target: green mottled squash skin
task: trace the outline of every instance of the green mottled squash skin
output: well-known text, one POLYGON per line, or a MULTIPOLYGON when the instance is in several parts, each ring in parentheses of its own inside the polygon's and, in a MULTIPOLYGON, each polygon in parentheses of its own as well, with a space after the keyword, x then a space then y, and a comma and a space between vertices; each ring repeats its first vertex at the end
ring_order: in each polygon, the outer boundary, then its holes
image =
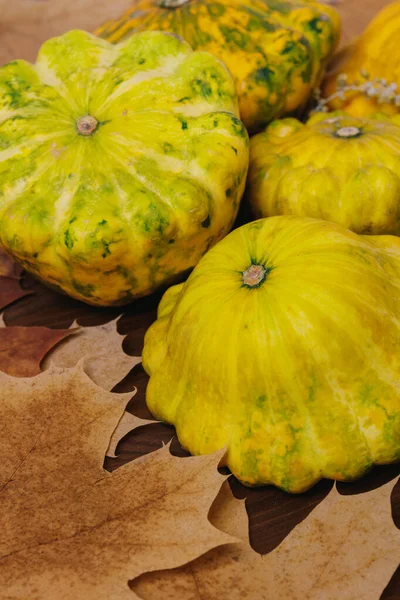
POLYGON ((340 36, 340 17, 333 7, 310 0, 135 0, 132 6, 119 19, 108 21, 94 32, 111 42, 119 42, 134 31, 155 30, 170 31, 183 37, 194 49, 211 52, 224 61, 235 79, 241 117, 248 130, 254 133, 274 119, 303 110, 313 88, 318 85, 327 61, 337 46, 340 36))
POLYGON ((115 46, 88 33, 73 31, 43 44, 35 66, 23 61, 12 62, 0 69, 0 245, 29 271, 48 285, 92 305, 122 304, 151 293, 195 266, 201 256, 230 230, 236 215, 245 184, 248 165, 248 135, 238 116, 238 107, 233 80, 222 62, 206 52, 193 52, 189 45, 176 36, 159 32, 140 33, 115 46))

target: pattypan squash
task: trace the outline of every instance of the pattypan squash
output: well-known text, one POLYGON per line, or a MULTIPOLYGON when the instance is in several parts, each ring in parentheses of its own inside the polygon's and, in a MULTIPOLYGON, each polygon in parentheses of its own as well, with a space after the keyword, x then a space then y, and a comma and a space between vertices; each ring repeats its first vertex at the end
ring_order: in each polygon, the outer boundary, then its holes
POLYGON ((239 100, 241 117, 248 129, 254 132, 275 118, 303 108, 313 88, 319 83, 328 59, 336 48, 340 35, 340 18, 334 8, 311 0, 139 0, 118 19, 109 21, 96 30, 97 34, 112 42, 118 42, 134 31, 151 30, 171 31, 181 36, 196 50, 207 50, 222 59, 231 71, 235 79, 239 100))
POLYGON ((378 118, 360 119, 339 112, 326 114, 318 112, 304 124, 294 119, 286 119, 274 122, 262 133, 252 138, 249 181, 249 198, 255 215, 259 217, 288 214, 313 217, 337 222, 358 233, 383 234, 400 234, 400 121, 398 117, 390 119, 382 115, 378 118))
POLYGON ((117 46, 83 31, 74 31, 45 42, 35 65, 19 60, 0 68, 0 245, 29 271, 50 286, 88 303, 96 305, 124 304, 172 281, 194 266, 206 251, 229 231, 235 218, 245 183, 248 164, 248 135, 240 120, 234 83, 225 66, 211 54, 193 51, 188 44, 176 36, 161 32, 139 32, 117 46))
POLYGON ((400 239, 393 236, 360 236, 336 224, 319 220, 289 216, 278 216, 252 222, 232 232, 203 257, 186 282, 168 289, 160 303, 157 320, 146 333, 142 364, 150 376, 147 392, 147 404, 156 417, 175 426, 181 444, 194 455, 205 454, 226 447, 225 464, 246 485, 273 484, 290 492, 302 492, 323 478, 347 481, 360 477, 375 464, 387 464, 400 459, 400 239))

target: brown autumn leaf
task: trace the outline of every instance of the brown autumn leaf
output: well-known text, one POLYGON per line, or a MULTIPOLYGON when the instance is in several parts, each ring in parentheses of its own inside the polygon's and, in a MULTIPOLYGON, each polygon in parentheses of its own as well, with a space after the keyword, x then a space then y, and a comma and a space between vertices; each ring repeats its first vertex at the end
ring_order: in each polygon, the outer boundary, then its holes
POLYGON ((114 394, 97 387, 78 366, 72 369, 52 369, 32 379, 13 378, 0 373, 0 398, 2 433, 0 440, 2 467, 0 474, 0 597, 24 600, 75 600, 80 597, 89 600, 131 600, 136 596, 129 590, 128 581, 147 570, 176 567, 220 544, 225 544, 233 538, 213 527, 206 516, 223 480, 216 467, 222 453, 182 460, 172 456, 167 447, 123 466, 111 473, 103 469, 104 455, 113 432, 128 400, 127 394, 114 394))
POLYGON ((0 248, 0 277, 6 277, 15 279, 19 279, 22 272, 22 268, 7 254, 0 248))
POLYGON ((31 291, 22 289, 19 280, 11 277, 6 277, 0 276, 0 310, 1 310, 13 302, 25 296, 34 293, 31 291))
POLYGON ((235 500, 226 482, 213 506, 209 519, 220 529, 244 541, 215 549, 189 564, 175 570, 146 574, 131 583, 131 587, 142 600, 161 598, 165 600, 230 600, 331 600, 378 599, 398 566, 400 558, 400 532, 394 525, 391 514, 390 495, 394 486, 393 482, 367 493, 356 495, 340 495, 335 487, 310 515, 293 530, 275 550, 264 556, 253 551, 249 545, 247 531, 247 517, 243 501, 235 500))
POLYGON ((139 427, 154 423, 154 421, 142 419, 126 411, 125 411, 122 416, 116 428, 111 437, 109 445, 106 452, 106 456, 112 458, 116 458, 116 451, 118 444, 122 439, 126 435, 135 429, 139 427))
POLYGON ((42 327, 5 326, 2 316, 0 316, 0 371, 16 377, 31 377, 39 374, 41 371, 40 365, 43 358, 59 341, 73 334, 73 330, 53 329, 42 327))
POLYGON ((85 371, 96 384, 109 391, 123 379, 131 370, 135 366, 141 362, 141 357, 130 356, 124 353, 122 345, 125 337, 117 332, 117 319, 103 325, 87 327, 81 327, 75 322, 71 325, 71 329, 80 328, 73 336, 58 345, 44 360, 43 367, 47 368, 52 364, 59 367, 73 367, 83 358, 85 371))
MULTIPOLYGON (((74 367, 82 358, 85 371, 96 384, 109 391, 127 375, 133 367, 141 362, 141 357, 133 357, 124 353, 122 345, 126 336, 120 335, 117 330, 118 319, 102 325, 87 327, 81 327, 75 322, 71 325, 72 329, 80 327, 74 336, 59 344, 43 361, 43 368, 47 368, 52 364, 61 367, 74 367)), ((125 411, 118 424, 105 455, 109 457, 115 457, 116 448, 120 440, 128 433, 137 427, 144 425, 152 421, 142 420, 125 411)))

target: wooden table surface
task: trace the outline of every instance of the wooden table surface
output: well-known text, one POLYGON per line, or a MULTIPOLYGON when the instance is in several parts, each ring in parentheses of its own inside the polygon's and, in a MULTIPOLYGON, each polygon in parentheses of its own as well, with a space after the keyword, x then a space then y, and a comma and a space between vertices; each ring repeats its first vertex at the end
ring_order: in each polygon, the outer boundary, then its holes
MULTIPOLYGON (((76 318, 81 325, 97 325, 108 321, 122 314, 118 328, 121 334, 128 334, 124 344, 125 351, 132 355, 141 355, 145 331, 154 320, 160 295, 155 295, 131 304, 123 309, 101 309, 90 307, 50 291, 29 277, 24 277, 23 282, 24 287, 34 289, 36 293, 17 302, 4 311, 4 318, 7 325, 21 325, 28 326, 39 325, 55 328, 69 327, 76 318)), ((332 482, 323 480, 307 493, 294 496, 269 486, 256 489, 245 488, 232 475, 229 482, 236 497, 245 498, 249 518, 251 543, 254 549, 261 553, 267 553, 279 544, 287 534, 321 502, 331 489, 332 482)), ((119 457, 115 459, 106 459, 105 467, 111 471, 126 462, 157 449, 173 438, 172 453, 181 456, 186 456, 174 435, 174 427, 156 423, 138 429, 125 437, 118 446, 119 457)), ((359 33, 378 10, 387 4, 388 0, 343 0, 337 4, 344 21, 344 42, 359 33)), ((148 378, 139 364, 113 391, 126 392, 137 386, 138 392, 128 406, 130 411, 142 418, 152 418, 145 405, 145 391, 148 378)), ((400 465, 374 468, 366 477, 355 483, 337 485, 342 494, 355 494, 375 488, 392 479, 400 474, 400 465)), ((400 600, 400 567, 380 598, 384 600, 400 600)), ((392 510, 395 523, 400 529, 400 484, 397 484, 392 495, 392 510)), ((85 20, 76 26, 88 26, 85 20)), ((122 5, 124 0, 115 0, 122 5)))

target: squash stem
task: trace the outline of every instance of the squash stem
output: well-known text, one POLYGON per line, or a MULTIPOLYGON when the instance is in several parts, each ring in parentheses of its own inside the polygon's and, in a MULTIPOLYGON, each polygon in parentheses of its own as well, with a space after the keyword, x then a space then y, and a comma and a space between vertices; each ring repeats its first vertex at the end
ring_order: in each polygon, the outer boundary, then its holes
POLYGON ((335 133, 336 137, 346 138, 359 137, 361 134, 361 129, 357 127, 353 126, 348 126, 346 127, 342 127, 338 129, 335 133))
POLYGON ((267 275, 267 271, 264 266, 260 265, 252 264, 247 270, 243 272, 242 278, 243 284, 249 287, 257 287, 263 282, 267 275))
POLYGON ((185 4, 191 0, 156 0, 156 3, 159 7, 164 8, 176 8, 181 6, 185 4))
POLYGON ((77 120, 77 128, 78 132, 82 135, 88 136, 92 134, 96 129, 98 125, 98 121, 90 115, 86 116, 81 118, 77 120))

